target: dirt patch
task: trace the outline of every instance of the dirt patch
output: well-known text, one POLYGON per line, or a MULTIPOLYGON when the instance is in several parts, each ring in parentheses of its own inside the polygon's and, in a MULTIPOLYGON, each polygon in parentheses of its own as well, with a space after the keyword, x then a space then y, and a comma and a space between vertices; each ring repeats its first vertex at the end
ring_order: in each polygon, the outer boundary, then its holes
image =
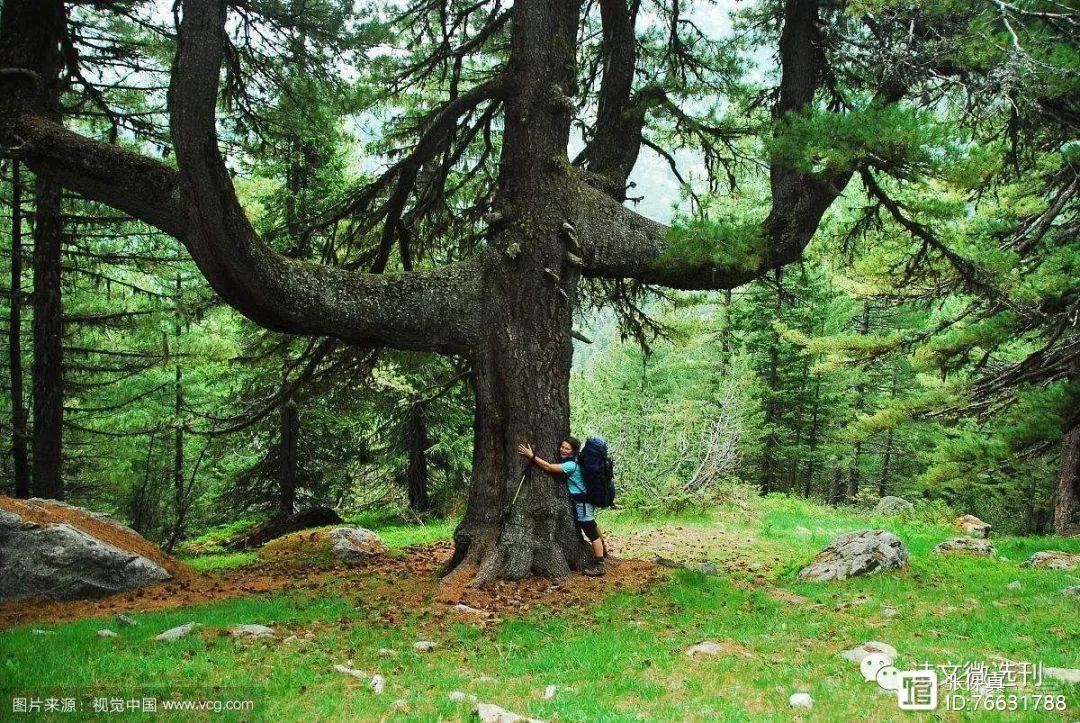
POLYGON ((186 566, 167 555, 155 545, 131 530, 117 523, 96 517, 83 510, 48 500, 32 501, 0 496, 0 509, 16 514, 28 522, 41 526, 66 524, 112 546, 141 555, 161 566, 177 579, 185 579, 192 575, 192 571, 186 566))
POLYGON ((583 610, 616 590, 637 590, 668 578, 671 571, 641 560, 610 561, 606 577, 590 578, 575 574, 559 584, 540 578, 496 582, 480 587, 440 585, 438 571, 452 557, 453 543, 442 542, 408 549, 396 555, 383 555, 354 564, 314 568, 288 564, 257 564, 230 570, 202 573, 192 571, 186 579, 176 579, 142 589, 95 600, 59 602, 47 601, 18 601, 0 604, 0 629, 32 623, 51 623, 112 615, 119 612, 143 612, 198 605, 229 598, 260 595, 287 590, 319 590, 324 594, 349 594, 362 580, 369 583, 366 598, 387 602, 382 623, 399 624, 410 611, 430 609, 436 618, 489 624, 506 617, 542 608, 558 611, 570 608, 583 610), (460 612, 452 607, 461 602, 477 612, 460 612))

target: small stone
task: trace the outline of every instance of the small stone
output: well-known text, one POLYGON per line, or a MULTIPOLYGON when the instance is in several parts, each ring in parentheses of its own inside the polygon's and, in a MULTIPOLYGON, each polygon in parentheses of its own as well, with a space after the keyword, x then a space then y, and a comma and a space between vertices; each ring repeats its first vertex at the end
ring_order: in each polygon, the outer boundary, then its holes
POLYGON ((364 671, 355 669, 342 664, 335 664, 334 669, 339 672, 362 680, 366 680, 368 676, 364 671))
POLYGON ((40 629, 32 629, 30 634, 39 635, 54 635, 56 631, 52 631, 40 629))
POLYGON ((390 709, 396 711, 408 711, 408 702, 404 699, 397 699, 391 704, 390 709))
POLYGON ((112 638, 118 637, 117 633, 109 629, 101 629, 96 632, 99 637, 112 638))
POLYGON ((557 689, 557 686, 553 684, 546 686, 543 696, 544 700, 549 700, 555 697, 557 689))
POLYGON ((695 657, 700 655, 709 656, 714 656, 724 654, 725 648, 721 645, 712 641, 704 641, 704 642, 696 644, 688 648, 685 652, 686 657, 695 657))
POLYGON ((483 684, 494 683, 499 682, 497 678, 487 675, 482 675, 478 677, 472 681, 477 684, 483 684))
POLYGON ((414 643, 412 647, 415 650, 419 652, 428 652, 432 651, 437 647, 437 643, 432 641, 422 640, 414 643))
POLYGON ((867 641, 851 649, 840 652, 840 656, 855 663, 861 663, 864 658, 873 653, 878 653, 884 655, 891 661, 895 661, 898 654, 896 649, 892 645, 877 641, 867 641))
POLYGON ((810 694, 802 692, 792 694, 789 698, 789 704, 791 707, 809 709, 813 707, 813 700, 810 694))
POLYGON ((1068 571, 1076 570, 1080 563, 1080 554, 1071 554, 1059 551, 1047 550, 1034 553, 1022 566, 1035 568, 1068 571))
POLYGON ((399 653, 397 650, 388 648, 379 648, 377 652, 378 656, 389 657, 395 656, 399 653))
POLYGON ((1080 599, 1080 586, 1073 586, 1062 589, 1062 595, 1074 597, 1080 599))
POLYGON ((123 613, 117 613, 114 617, 115 620, 121 624, 126 626, 133 627, 138 626, 139 622, 130 616, 123 613))
POLYGON ((383 693, 385 686, 385 680, 384 676, 377 674, 372 676, 369 686, 376 695, 380 695, 383 693))
POLYGON ((464 604, 460 603, 454 605, 452 609, 458 612, 465 614, 484 614, 484 611, 480 610, 464 604))
POLYGON ((1074 684, 1080 683, 1080 669, 1074 669, 1050 667, 1044 667, 1043 672, 1045 676, 1067 683, 1074 684))
POLYGON ((233 626, 230 630, 231 634, 236 637, 248 636, 249 637, 275 637, 275 631, 269 627, 257 624, 242 624, 233 626))
POLYGON ((996 551, 992 544, 986 539, 965 537, 961 537, 942 542, 933 549, 934 554, 944 554, 955 553, 986 557, 995 557, 996 551))
POLYGON ((715 576, 718 574, 718 569, 716 563, 709 561, 700 563, 698 570, 702 575, 715 576))
POLYGON ((172 641, 180 638, 191 632, 201 624, 193 621, 183 625, 172 628, 165 631, 154 637, 153 640, 158 641, 172 641))
POLYGON ((885 607, 882 611, 882 615, 887 618, 893 618, 897 616, 898 612, 896 608, 890 607, 885 607))
POLYGON ((476 703, 478 699, 475 695, 466 693, 462 691, 452 691, 449 695, 449 699, 454 702, 468 701, 472 703, 476 703))
POLYGON ((1009 590, 1010 589, 1016 590, 1021 588, 1021 584, 1019 580, 1015 580, 1011 582, 1006 586, 1009 590))
POLYGON ((481 723, 546 723, 537 719, 529 718, 513 712, 504 709, 496 705, 487 703, 477 703, 476 708, 476 712, 481 723))

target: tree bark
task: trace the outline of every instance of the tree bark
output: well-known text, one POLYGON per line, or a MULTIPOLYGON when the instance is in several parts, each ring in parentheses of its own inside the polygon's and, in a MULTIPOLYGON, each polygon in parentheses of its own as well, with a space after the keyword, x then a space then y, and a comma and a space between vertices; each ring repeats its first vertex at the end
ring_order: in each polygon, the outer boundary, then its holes
POLYGON ((33 300, 33 414, 32 449, 34 490, 37 497, 60 499, 64 496, 62 477, 63 388, 63 373, 61 267, 61 252, 63 229, 61 186, 40 177, 35 182, 36 201, 33 264, 34 287, 33 300))
POLYGON ((417 398, 410 404, 406 413, 404 433, 408 460, 405 476, 410 508, 415 512, 424 512, 431 508, 428 488, 428 470, 426 452, 430 444, 428 437, 425 403, 422 398, 417 398))
POLYGON ((12 454, 16 497, 25 499, 30 496, 31 483, 28 453, 27 412, 24 399, 21 335, 22 331, 22 186, 20 162, 16 158, 12 163, 12 246, 9 331, 9 349, 12 413, 12 454))

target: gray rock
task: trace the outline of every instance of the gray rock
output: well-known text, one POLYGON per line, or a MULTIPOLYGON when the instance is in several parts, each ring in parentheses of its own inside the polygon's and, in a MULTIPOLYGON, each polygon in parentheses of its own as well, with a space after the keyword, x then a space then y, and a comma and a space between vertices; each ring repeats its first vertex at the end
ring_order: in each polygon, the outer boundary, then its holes
POLYGON ((1012 589, 1016 590, 1022 588, 1020 581, 1016 580, 1011 582, 1006 586, 1008 589, 1012 589))
POLYGON ((101 629, 96 632, 99 637, 112 638, 118 637, 117 633, 109 629, 101 629))
POLYGON ((906 545, 892 533, 882 530, 862 530, 841 535, 815 557, 811 563, 800 571, 798 576, 800 580, 822 581, 839 580, 880 570, 899 569, 905 567, 910 556, 906 545))
POLYGON ((1080 586, 1071 586, 1062 590, 1062 594, 1066 596, 1076 597, 1074 598, 1080 599, 1080 586))
POLYGON ((415 650, 419 652, 428 652, 433 651, 437 646, 437 642, 422 640, 414 643, 412 647, 415 650))
POLYGON ((882 611, 882 615, 887 618, 894 618, 899 614, 897 609, 893 607, 884 607, 882 611))
POLYGON ((384 691, 386 682, 385 677, 379 674, 374 674, 371 679, 369 685, 374 694, 381 695, 384 691))
POLYGON ((914 505, 905 499, 897 496, 886 496, 881 498, 873 509, 873 513, 878 515, 891 516, 903 515, 914 510, 914 505))
POLYGON ((66 600, 106 596, 169 579, 170 575, 164 568, 142 556, 101 541, 67 524, 38 525, 10 512, 0 510, 0 600, 35 598, 66 600))
POLYGON ((272 628, 262 625, 256 624, 241 624, 233 626, 230 630, 231 634, 236 637, 274 637, 276 634, 272 628))
POLYGON ((378 534, 365 528, 353 527, 337 527, 329 531, 333 553, 337 558, 348 561, 364 559, 387 552, 389 548, 378 534))
POLYGON ((934 554, 946 554, 955 553, 989 557, 995 556, 996 551, 992 544, 986 539, 966 537, 961 537, 942 542, 933 549, 934 554))
POLYGON ((154 637, 153 640, 158 641, 171 641, 176 640, 186 635, 201 625, 193 621, 183 625, 172 628, 165 631, 154 637))
POLYGON ((139 625, 138 621, 130 616, 123 613, 118 613, 113 617, 119 623, 129 627, 134 627, 139 625))
POLYGON ((700 563, 698 570, 702 575, 715 576, 718 574, 718 569, 716 563, 709 561, 700 563))
POLYGON ((1047 569, 1069 571, 1076 570, 1080 563, 1080 555, 1067 553, 1059 551, 1046 550, 1034 553, 1031 557, 1022 564, 1022 566, 1043 569, 1047 569))

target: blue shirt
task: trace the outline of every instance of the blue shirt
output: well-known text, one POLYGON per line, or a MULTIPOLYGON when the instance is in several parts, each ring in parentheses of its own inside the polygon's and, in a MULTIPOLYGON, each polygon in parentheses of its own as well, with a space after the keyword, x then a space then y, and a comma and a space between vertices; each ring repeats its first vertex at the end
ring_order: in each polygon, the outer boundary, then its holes
POLYGON ((571 495, 578 494, 586 494, 586 488, 579 466, 575 460, 568 460, 560 463, 560 467, 567 476, 567 481, 568 489, 571 495))

